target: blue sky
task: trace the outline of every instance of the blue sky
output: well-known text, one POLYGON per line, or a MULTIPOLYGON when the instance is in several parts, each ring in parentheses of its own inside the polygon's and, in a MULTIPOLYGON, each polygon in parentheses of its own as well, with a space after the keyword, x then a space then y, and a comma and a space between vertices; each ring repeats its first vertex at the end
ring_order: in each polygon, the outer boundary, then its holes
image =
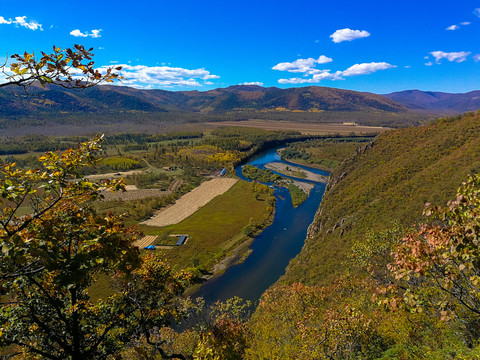
POLYGON ((0 0, 0 61, 8 54, 27 51, 51 51, 52 45, 70 47, 77 43, 94 48, 95 62, 99 67, 117 65, 124 66, 125 85, 172 90, 207 90, 252 82, 263 86, 292 87, 315 85, 381 93, 413 89, 452 92, 464 92, 480 89, 480 0, 444 1, 417 0, 413 1, 309 1, 257 0, 229 1, 191 0, 81 1, 0 0))

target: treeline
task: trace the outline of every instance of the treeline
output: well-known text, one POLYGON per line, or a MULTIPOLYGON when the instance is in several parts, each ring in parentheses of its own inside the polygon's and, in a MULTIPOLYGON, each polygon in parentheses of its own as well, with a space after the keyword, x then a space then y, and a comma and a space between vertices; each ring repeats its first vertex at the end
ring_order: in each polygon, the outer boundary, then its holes
POLYGON ((126 145, 133 144, 140 145, 148 143, 154 143, 169 140, 191 139, 196 138, 202 138, 204 134, 202 132, 194 131, 190 132, 187 131, 183 132, 170 132, 166 134, 152 134, 132 133, 128 133, 112 135, 107 136, 104 145, 126 145))
POLYGON ((100 171, 104 170, 125 171, 142 168, 142 163, 139 161, 131 158, 125 157, 109 157, 101 160, 98 164, 98 168, 100 171))
POLYGON ((60 150, 60 151, 75 147, 78 142, 66 142, 53 140, 47 140, 46 141, 44 137, 31 136, 23 138, 0 142, 0 155, 14 155, 25 154, 31 152, 40 152, 55 151, 60 150))

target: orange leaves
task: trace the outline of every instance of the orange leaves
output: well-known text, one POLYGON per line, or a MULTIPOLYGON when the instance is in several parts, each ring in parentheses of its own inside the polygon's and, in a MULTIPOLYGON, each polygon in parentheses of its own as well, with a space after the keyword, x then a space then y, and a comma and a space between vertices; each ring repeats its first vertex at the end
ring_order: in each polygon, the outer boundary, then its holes
POLYGON ((102 82, 112 82, 123 78, 113 70, 120 71, 119 67, 106 69, 105 74, 100 73, 94 66, 92 49, 87 50, 81 45, 76 44, 73 49, 69 48, 63 49, 53 46, 53 54, 48 54, 41 52, 42 56, 37 60, 34 53, 15 54, 10 57, 15 61, 10 65, 10 69, 13 75, 8 75, 3 66, 0 70, 7 75, 7 82, 0 84, 0 87, 12 84, 23 86, 25 89, 37 80, 44 88, 46 84, 53 84, 67 88, 78 89, 82 89, 97 85, 102 82))
POLYGON ((455 200, 449 202, 445 208, 437 206, 426 205, 425 215, 430 216, 432 220, 406 235, 392 252, 393 260, 387 267, 398 287, 389 289, 391 299, 395 299, 398 294, 403 298, 403 302, 412 312, 422 311, 426 307, 437 310, 441 320, 449 320, 457 316, 466 317, 478 317, 480 313, 480 251, 478 238, 480 230, 480 200, 479 196, 480 182, 480 175, 474 175, 467 178, 458 191, 455 200))

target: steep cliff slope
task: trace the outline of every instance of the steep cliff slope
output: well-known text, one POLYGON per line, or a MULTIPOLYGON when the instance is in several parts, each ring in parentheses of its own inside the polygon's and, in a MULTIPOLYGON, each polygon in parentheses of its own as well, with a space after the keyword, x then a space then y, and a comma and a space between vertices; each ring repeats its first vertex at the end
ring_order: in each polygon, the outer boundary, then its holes
POLYGON ((421 218, 425 202, 443 204, 453 196, 457 188, 468 174, 480 172, 480 112, 437 121, 428 125, 389 131, 380 135, 374 142, 358 149, 355 155, 342 163, 332 175, 321 206, 310 229, 309 238, 300 254, 292 261, 285 275, 280 282, 292 283, 298 281, 312 285, 329 283, 348 266, 348 255, 353 241, 363 239, 369 230, 379 230, 389 228, 393 220, 398 220, 405 225, 410 225, 421 218))

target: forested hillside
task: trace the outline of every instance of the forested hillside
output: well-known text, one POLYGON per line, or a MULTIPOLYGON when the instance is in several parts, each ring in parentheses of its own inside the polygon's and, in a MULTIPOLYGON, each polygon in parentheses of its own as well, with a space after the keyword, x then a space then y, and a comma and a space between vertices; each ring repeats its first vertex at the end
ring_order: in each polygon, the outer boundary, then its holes
POLYGON ((443 204, 453 196, 457 188, 468 174, 480 172, 480 123, 479 114, 469 114, 453 118, 441 119, 429 125, 386 132, 382 134, 373 142, 358 149, 355 156, 348 159, 332 173, 330 182, 315 221, 310 230, 311 236, 300 255, 292 262, 283 281, 288 282, 301 281, 307 284, 327 284, 345 268, 345 257, 354 241, 363 239, 368 230, 381 230, 391 227, 391 222, 397 220, 407 226, 420 219, 426 202, 443 204))
POLYGON ((13 115, 30 114, 34 111, 49 112, 65 111, 73 113, 94 112, 101 112, 105 113, 127 111, 163 112, 168 110, 207 113, 223 113, 234 110, 326 111, 368 111, 405 112, 405 108, 401 105, 380 95, 370 93, 315 86, 300 88, 282 89, 274 87, 266 88, 255 86, 233 86, 203 92, 197 91, 181 91, 177 92, 161 90, 143 90, 127 87, 112 86, 104 85, 78 92, 62 88, 33 86, 28 91, 36 97, 13 96, 23 90, 12 88, 0 91, 0 115, 13 115))

